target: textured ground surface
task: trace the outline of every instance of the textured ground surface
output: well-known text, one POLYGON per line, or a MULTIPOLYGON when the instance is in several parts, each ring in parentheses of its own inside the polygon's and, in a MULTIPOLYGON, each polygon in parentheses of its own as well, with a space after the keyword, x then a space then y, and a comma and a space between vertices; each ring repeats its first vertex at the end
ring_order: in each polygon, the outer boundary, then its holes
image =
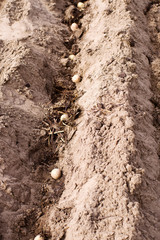
POLYGON ((91 0, 85 1, 85 11, 79 12, 72 4, 76 6, 78 1, 50 0, 3 0, 0 4, 0 240, 33 240, 38 233, 42 234, 46 240, 160 240, 160 234, 160 74, 160 1, 148 0, 139 1, 123 0, 91 0), (49 176, 53 167, 59 167, 63 173, 62 177, 56 181, 49 176), (76 73, 82 75, 82 81, 75 85, 71 80, 71 76, 76 73), (60 122, 60 117, 63 112, 68 112, 70 118, 66 125, 60 122), (73 21, 78 23, 80 29, 73 34, 70 30, 70 26, 73 21), (69 54, 76 54, 76 60, 72 61, 68 59, 69 54))

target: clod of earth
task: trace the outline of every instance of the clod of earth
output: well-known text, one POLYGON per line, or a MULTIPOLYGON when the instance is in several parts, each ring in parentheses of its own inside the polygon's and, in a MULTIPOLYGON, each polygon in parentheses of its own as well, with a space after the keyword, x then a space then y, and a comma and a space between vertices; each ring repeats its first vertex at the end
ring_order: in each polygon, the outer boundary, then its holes
POLYGON ((60 120, 62 121, 66 121, 70 118, 69 117, 67 113, 63 113, 65 114, 61 115, 60 120))
POLYGON ((37 235, 34 239, 35 240, 44 240, 44 239, 41 235, 37 235))
POLYGON ((66 66, 68 62, 68 58, 62 58, 60 61, 63 66, 66 66))
POLYGON ((71 27, 70 27, 73 32, 77 31, 78 29, 78 24, 76 23, 72 23, 71 27))
POLYGON ((80 82, 81 78, 78 74, 76 74, 72 77, 72 81, 75 83, 76 83, 80 82))
POLYGON ((160 82, 157 83, 157 87, 160 91, 160 82))
MULTIPOLYGON (((51 173, 52 178, 56 180, 60 178, 61 176, 61 170, 57 168, 56 168, 52 170, 51 173)), ((37 238, 37 240, 38 240, 38 239, 37 238)))

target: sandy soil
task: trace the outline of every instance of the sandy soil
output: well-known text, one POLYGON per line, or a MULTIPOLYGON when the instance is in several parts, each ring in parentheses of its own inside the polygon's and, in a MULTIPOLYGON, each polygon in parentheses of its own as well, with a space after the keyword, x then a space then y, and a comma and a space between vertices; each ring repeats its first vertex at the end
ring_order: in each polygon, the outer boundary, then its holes
POLYGON ((82 12, 76 8, 78 1, 50 0, 2 0, 0 6, 0 137, 0 240, 33 240, 36 235, 40 234, 47 240, 160 240, 160 165, 159 161, 160 151, 160 22, 160 1, 151 0, 136 1, 126 0, 94 0, 83 1, 86 7, 82 12), (63 175, 58 181, 51 178, 50 171, 55 167, 61 168, 63 175), (79 74, 82 78, 81 82, 76 84, 71 81, 73 74, 79 74), (69 28, 74 21, 78 24, 79 28, 74 34, 69 28), (65 123, 60 121, 61 114, 68 112, 69 120, 65 123), (76 54, 74 62, 68 58, 70 54, 76 54))

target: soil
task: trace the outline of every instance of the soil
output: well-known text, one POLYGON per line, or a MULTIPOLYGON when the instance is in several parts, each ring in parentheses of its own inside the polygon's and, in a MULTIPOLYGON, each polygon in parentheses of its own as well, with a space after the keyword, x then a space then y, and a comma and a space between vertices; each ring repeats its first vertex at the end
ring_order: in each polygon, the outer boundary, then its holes
POLYGON ((77 5, 78 1, 50 0, 2 0, 0 6, 0 137, 0 240, 34 240, 36 235, 41 234, 47 240, 160 240, 160 93, 160 2, 155 0, 134 1, 128 0, 90 0, 84 1, 85 7, 82 11, 78 10, 77 5), (49 173, 54 167, 61 169, 62 175, 60 179, 54 180, 49 173), (80 74, 81 82, 74 84, 71 79, 74 74, 80 74), (68 113, 69 120, 65 122, 59 121, 62 113, 68 113), (75 21, 79 28, 76 32, 72 32, 70 27, 75 21), (74 61, 69 58, 70 54, 76 55, 74 61))

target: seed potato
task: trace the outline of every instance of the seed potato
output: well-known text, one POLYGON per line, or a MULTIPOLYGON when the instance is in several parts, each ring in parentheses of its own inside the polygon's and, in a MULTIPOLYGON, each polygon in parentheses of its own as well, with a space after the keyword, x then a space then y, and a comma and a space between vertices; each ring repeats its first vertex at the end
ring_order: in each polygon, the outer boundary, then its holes
POLYGON ((74 61, 76 57, 74 56, 76 55, 71 54, 70 56, 69 54, 69 59, 73 61, 73 59, 74 61))
POLYGON ((34 239, 35 240, 44 240, 44 239, 41 235, 37 235, 34 239))
POLYGON ((65 114, 61 115, 60 120, 62 121, 66 121, 70 118, 69 117, 67 113, 63 113, 65 114))
POLYGON ((78 74, 76 74, 72 77, 72 81, 75 83, 76 83, 80 82, 81 78, 78 74))
POLYGON ((83 10, 85 7, 84 3, 82 2, 78 2, 77 7, 81 10, 83 10))
MULTIPOLYGON (((52 170, 51 173, 51 177, 56 180, 60 178, 61 176, 61 170, 57 168, 56 168, 52 170)), ((38 240, 38 239, 37 238, 37 240, 38 240)))
POLYGON ((73 32, 77 31, 78 29, 78 24, 76 23, 72 23, 71 27, 70 27, 73 32))

